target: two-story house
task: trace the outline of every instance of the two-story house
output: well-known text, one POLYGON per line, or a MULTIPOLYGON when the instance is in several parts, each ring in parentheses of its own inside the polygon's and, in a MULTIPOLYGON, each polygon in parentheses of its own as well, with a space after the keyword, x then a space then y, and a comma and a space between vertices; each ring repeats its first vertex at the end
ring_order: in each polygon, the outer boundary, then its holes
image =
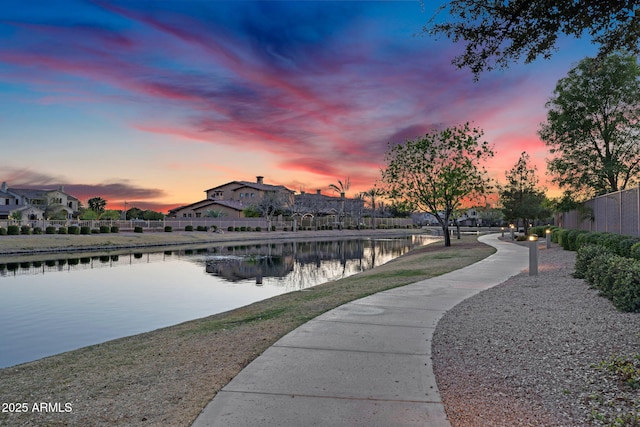
POLYGON ((234 181, 205 190, 206 199, 189 205, 179 207, 170 211, 169 216, 180 218, 197 218, 211 216, 210 212, 215 212, 229 218, 244 218, 244 209, 258 205, 267 197, 277 199, 286 208, 293 204, 294 192, 281 185, 275 185, 265 184, 262 176, 257 176, 256 182, 242 181, 234 181))
POLYGON ((361 216, 364 208, 364 200, 361 198, 347 198, 342 195, 338 197, 321 194, 321 190, 316 190, 316 193, 309 193, 303 192, 295 197, 295 214, 302 216, 310 216, 314 217, 321 216, 340 215, 354 217, 361 216))
POLYGON ((57 189, 53 190, 49 189, 30 189, 9 187, 4 181, 0 187, 0 219, 6 219, 19 212, 22 219, 33 220, 49 219, 55 215, 62 213, 59 217, 64 217, 69 219, 78 214, 79 204, 78 199, 64 192, 64 188, 61 186, 57 189))

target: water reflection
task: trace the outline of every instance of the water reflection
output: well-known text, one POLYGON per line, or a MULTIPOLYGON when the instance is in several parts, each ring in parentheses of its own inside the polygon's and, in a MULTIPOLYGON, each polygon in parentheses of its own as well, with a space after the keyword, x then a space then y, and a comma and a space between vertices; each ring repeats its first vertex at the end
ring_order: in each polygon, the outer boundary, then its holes
POLYGON ((254 279, 261 282, 266 278, 284 279, 293 273, 292 281, 299 284, 292 288, 303 288, 320 282, 306 279, 313 276, 338 278, 375 267, 405 253, 413 247, 429 243, 434 240, 431 236, 415 235, 388 239, 368 239, 325 241, 269 243, 252 245, 216 246, 193 248, 185 248, 160 252, 134 252, 115 254, 105 253, 79 257, 70 257, 42 260, 0 263, 0 278, 22 275, 34 275, 111 267, 164 261, 172 257, 202 265, 206 272, 232 282, 254 279), (325 269, 329 272, 316 271, 325 269))
POLYGON ((0 367, 5 367, 80 347, 147 331, 233 309, 286 292, 302 289, 351 275, 384 263, 403 254, 413 247, 433 242, 430 236, 410 236, 401 238, 374 240, 350 240, 272 243, 230 246, 187 247, 156 252, 119 252, 84 254, 44 260, 36 259, 14 262, 0 262, 0 367))

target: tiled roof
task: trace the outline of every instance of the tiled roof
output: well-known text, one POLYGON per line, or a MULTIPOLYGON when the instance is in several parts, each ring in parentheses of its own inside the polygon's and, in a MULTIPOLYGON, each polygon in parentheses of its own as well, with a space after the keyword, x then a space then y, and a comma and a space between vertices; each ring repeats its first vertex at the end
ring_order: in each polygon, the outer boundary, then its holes
MULTIPOLYGON (((37 189, 15 188, 8 188, 6 192, 11 192, 19 195, 23 197, 32 198, 41 198, 45 197, 47 193, 58 191, 66 195, 68 199, 73 200, 79 200, 73 196, 58 189, 37 189)), ((6 194, 2 193, 0 190, 0 194, 6 194)))
POLYGON ((217 200, 213 203, 223 206, 234 209, 240 211, 241 211, 246 207, 241 201, 227 200, 217 200))
POLYGON ((43 197, 43 195, 48 191, 36 189, 9 188, 8 187, 8 191, 19 195, 24 197, 33 198, 38 198, 43 197))
POLYGON ((234 191, 239 188, 246 187, 253 188, 258 190, 267 191, 292 191, 281 185, 277 185, 262 184, 254 182, 242 181, 236 181, 234 182, 240 184, 240 186, 232 191, 234 191))
POLYGON ((228 207, 239 211, 243 210, 246 206, 242 202, 238 201, 230 200, 216 200, 206 199, 194 203, 189 205, 179 207, 171 210, 172 212, 176 212, 185 209, 200 209, 206 207, 210 207, 217 205, 228 207))
POLYGON ((238 187, 231 190, 234 191, 240 188, 244 187, 248 187, 259 190, 266 191, 292 191, 281 185, 275 185, 263 184, 255 182, 245 181, 231 181, 231 182, 220 185, 209 189, 204 191, 206 192, 234 184, 238 185, 238 187))

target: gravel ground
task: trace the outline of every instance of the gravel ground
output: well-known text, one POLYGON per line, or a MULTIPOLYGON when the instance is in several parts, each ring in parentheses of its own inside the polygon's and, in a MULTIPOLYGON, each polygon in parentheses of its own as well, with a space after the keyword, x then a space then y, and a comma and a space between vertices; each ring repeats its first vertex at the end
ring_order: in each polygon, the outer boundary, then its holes
POLYGON ((626 383, 618 373, 603 367, 602 362, 610 362, 616 357, 633 360, 635 365, 626 366, 640 382, 640 362, 634 357, 640 354, 640 314, 619 313, 608 300, 600 296, 583 281, 571 277, 575 263, 575 254, 556 246, 548 249, 540 245, 539 276, 533 277, 525 272, 460 304, 446 314, 437 325, 432 344, 434 370, 448 417, 453 427, 480 426, 640 426, 640 386, 626 383))

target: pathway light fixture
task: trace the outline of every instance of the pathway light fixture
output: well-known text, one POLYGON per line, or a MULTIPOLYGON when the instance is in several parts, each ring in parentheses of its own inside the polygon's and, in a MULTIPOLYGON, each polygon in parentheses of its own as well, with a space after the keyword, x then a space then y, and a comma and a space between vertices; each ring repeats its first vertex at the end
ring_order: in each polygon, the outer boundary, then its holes
POLYGON ((551 248, 551 231, 548 227, 545 231, 546 239, 546 247, 547 249, 551 248))
POLYGON ((534 234, 528 235, 529 249, 529 276, 538 276, 538 236, 534 234))

